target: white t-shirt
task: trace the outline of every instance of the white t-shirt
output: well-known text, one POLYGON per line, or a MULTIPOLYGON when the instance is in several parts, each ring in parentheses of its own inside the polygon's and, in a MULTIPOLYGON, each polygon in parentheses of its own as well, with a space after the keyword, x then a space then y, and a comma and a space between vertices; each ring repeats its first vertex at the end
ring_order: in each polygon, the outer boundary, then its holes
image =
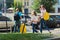
POLYGON ((44 9, 40 10, 41 14, 42 15, 40 15, 42 19, 43 17, 43 15, 46 11, 46 9, 42 10, 44 9))
POLYGON ((32 22, 33 20, 33 22, 31 23, 36 24, 37 24, 38 18, 37 16, 32 16, 31 19, 32 22), (35 20, 34 22, 33 19, 34 20, 35 20))

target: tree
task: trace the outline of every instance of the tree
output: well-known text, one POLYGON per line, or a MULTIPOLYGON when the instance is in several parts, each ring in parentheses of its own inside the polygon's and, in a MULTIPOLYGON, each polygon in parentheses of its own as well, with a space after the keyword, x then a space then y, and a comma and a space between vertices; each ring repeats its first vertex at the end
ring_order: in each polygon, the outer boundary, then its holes
POLYGON ((46 8, 48 12, 50 12, 54 11, 53 5, 58 1, 56 0, 34 0, 32 7, 32 9, 33 9, 38 12, 39 12, 39 7, 41 4, 45 5, 46 8))
POLYGON ((17 0, 14 0, 14 6, 15 8, 19 7, 17 8, 22 8, 22 2, 19 1, 21 0, 15 1, 17 0))
POLYGON ((41 4, 43 4, 48 12, 54 12, 53 4, 54 6, 57 1, 58 0, 56 0, 41 0, 41 4))
POLYGON ((31 8, 38 12, 40 12, 39 9, 40 4, 40 0, 33 0, 33 6, 32 4, 31 8))

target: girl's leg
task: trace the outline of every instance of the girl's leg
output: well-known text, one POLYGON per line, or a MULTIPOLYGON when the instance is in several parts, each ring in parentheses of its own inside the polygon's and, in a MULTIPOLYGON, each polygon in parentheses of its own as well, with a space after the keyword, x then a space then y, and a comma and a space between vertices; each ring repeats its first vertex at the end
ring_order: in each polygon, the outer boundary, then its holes
POLYGON ((34 32, 38 32, 37 31, 35 28, 36 25, 32 23, 33 34, 34 32))
POLYGON ((34 24, 32 22, 32 26, 33 32, 34 34, 34 24))
POLYGON ((41 20, 40 24, 41 23, 40 27, 40 31, 42 34, 43 23, 43 19, 41 19, 41 20))
POLYGON ((35 31, 37 34, 38 30, 37 32, 38 26, 36 23, 34 27, 35 27, 35 31))
POLYGON ((45 23, 45 27, 49 32, 50 33, 51 33, 49 28, 46 22, 48 21, 43 22, 45 23))

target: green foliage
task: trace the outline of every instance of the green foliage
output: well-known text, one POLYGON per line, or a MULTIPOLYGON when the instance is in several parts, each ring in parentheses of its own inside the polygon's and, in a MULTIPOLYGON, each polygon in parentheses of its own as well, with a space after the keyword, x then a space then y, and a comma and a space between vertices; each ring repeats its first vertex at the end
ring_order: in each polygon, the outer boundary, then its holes
POLYGON ((34 0, 32 7, 32 9, 33 9, 38 12, 39 12, 39 7, 41 4, 45 5, 46 8, 48 12, 50 12, 54 11, 53 5, 58 1, 56 0, 34 0))
POLYGON ((11 33, 13 34, 0 34, 0 40, 40 40, 48 38, 52 37, 49 35, 51 34, 30 34, 32 33, 28 34, 15 34, 11 33))
POLYGON ((13 7, 17 8, 15 7, 21 8, 22 6, 22 2, 19 1, 14 3, 14 0, 7 0, 6 2, 7 8, 13 7))
POLYGON ((16 8, 19 7, 17 8, 22 8, 22 2, 15 2, 14 7, 16 8))
POLYGON ((38 12, 40 12, 39 9, 40 4, 40 0, 34 0, 32 7, 32 9, 33 9, 38 12))
POLYGON ((42 4, 45 6, 47 11, 50 12, 54 11, 53 4, 54 6, 57 1, 58 0, 42 0, 41 3, 42 4))

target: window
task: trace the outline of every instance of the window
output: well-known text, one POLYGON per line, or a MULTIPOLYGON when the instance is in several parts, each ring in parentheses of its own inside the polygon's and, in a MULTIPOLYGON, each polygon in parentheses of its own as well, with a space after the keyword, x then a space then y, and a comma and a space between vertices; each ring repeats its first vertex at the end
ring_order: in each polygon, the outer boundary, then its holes
POLYGON ((26 2, 24 2, 24 6, 26 6, 26 2))
POLYGON ((29 2, 24 2, 25 7, 26 6, 29 6, 29 2))
POLYGON ((27 6, 29 6, 29 2, 27 2, 27 6))
POLYGON ((58 0, 58 4, 60 5, 60 0, 58 0))
POLYGON ((58 13, 60 13, 60 8, 58 8, 58 13))
POLYGON ((30 0, 32 1, 32 6, 34 2, 34 1, 30 0))

